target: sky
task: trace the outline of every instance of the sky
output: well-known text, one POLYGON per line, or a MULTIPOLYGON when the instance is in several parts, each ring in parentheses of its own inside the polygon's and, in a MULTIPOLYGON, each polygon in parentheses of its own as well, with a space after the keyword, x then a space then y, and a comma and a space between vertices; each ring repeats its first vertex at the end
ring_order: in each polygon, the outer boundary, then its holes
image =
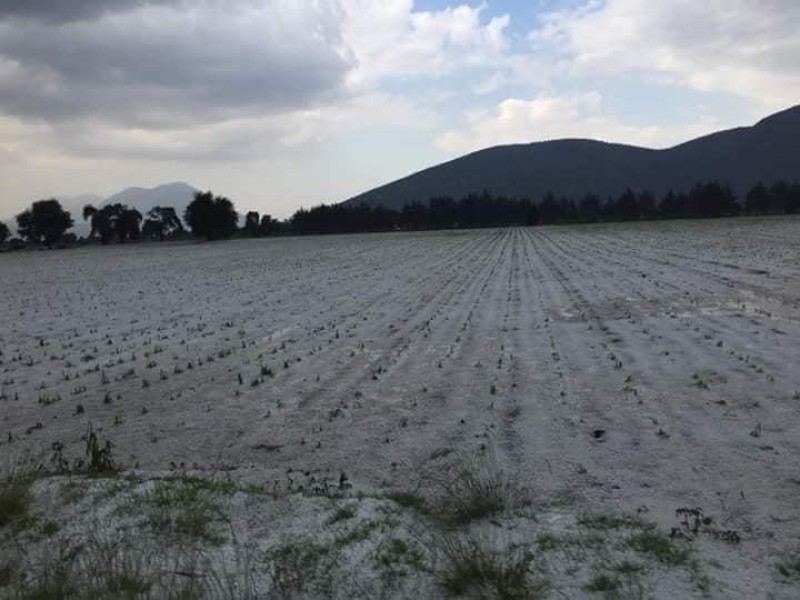
POLYGON ((424 168, 490 145, 579 137, 662 148, 720 129, 752 124, 766 115, 800 103, 800 3, 796 0, 417 0, 0 0, 0 216, 13 214, 37 199, 94 193, 105 197, 127 187, 181 181, 232 198, 240 212, 253 209, 282 219, 300 207, 339 201, 424 168))

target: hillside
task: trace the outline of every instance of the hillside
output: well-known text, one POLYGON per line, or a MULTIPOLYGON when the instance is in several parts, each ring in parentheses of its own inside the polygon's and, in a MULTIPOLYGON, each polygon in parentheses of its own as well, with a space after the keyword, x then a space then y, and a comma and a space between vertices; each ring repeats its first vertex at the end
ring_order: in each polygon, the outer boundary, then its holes
POLYGON ((603 196, 621 193, 626 188, 647 189, 659 194, 687 189, 700 180, 717 180, 728 183, 740 195, 760 180, 767 183, 780 179, 800 179, 800 105, 765 118, 753 126, 723 131, 689 141, 669 149, 659 150, 581 139, 568 139, 488 148, 427 169, 366 192, 346 201, 349 205, 363 203, 398 208, 412 200, 425 201, 436 195, 460 197, 487 189, 493 194, 538 199, 549 191, 574 197, 590 192, 603 196))

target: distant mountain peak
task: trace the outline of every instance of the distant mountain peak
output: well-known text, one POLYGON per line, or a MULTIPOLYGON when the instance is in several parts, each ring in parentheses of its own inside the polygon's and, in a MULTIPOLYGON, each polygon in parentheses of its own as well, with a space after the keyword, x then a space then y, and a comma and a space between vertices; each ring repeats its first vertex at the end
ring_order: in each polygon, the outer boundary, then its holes
POLYGON ((105 199, 102 204, 106 205, 120 203, 136 209, 144 215, 156 206, 173 206, 180 215, 192 199, 197 189, 185 182, 171 182, 173 183, 162 184, 152 188, 134 187, 127 188, 105 199))

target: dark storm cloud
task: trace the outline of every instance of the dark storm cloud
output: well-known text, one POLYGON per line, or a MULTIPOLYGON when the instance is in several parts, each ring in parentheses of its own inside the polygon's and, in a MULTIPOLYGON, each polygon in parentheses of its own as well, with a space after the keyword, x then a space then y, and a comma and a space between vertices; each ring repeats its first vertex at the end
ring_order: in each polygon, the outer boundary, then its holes
POLYGON ((337 92, 350 66, 341 49, 335 10, 318 4, 274 0, 266 2, 105 2, 82 0, 78 2, 22 2, 5 2, 0 10, 0 112, 20 118, 52 122, 79 119, 101 120, 136 127, 169 127, 304 107, 323 97, 337 92))
POLYGON ((0 5, 0 19, 15 18, 44 20, 49 22, 70 21, 88 19, 110 12, 135 8, 147 4, 166 3, 156 0, 4 0, 0 5))

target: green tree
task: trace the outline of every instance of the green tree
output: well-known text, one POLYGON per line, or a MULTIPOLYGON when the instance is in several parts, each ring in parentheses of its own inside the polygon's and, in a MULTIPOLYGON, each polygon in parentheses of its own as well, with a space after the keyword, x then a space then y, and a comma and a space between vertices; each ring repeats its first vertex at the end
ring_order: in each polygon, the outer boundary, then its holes
POLYGON ((73 221, 69 213, 63 209, 57 199, 48 199, 34 202, 31 207, 16 216, 19 235, 32 242, 43 243, 49 248, 59 241, 65 232, 73 226, 73 221))
POLYGON ((91 205, 86 205, 83 209, 82 214, 84 221, 90 220, 91 225, 90 240, 96 236, 100 237, 101 243, 106 244, 110 242, 113 237, 115 229, 109 211, 104 208, 98 209, 91 205))
POLYGON ((771 201, 770 193, 769 192, 762 182, 759 181, 754 187, 749 190, 746 196, 745 205, 746 212, 750 214, 763 214, 769 212, 771 201))
POLYGON ((185 231, 181 221, 173 207, 164 207, 156 206, 147 213, 148 219, 147 223, 152 223, 147 230, 154 231, 162 241, 167 237, 182 233, 185 231))
POLYGON ((212 192, 196 192, 193 200, 186 208, 184 219, 194 235, 198 237, 204 237, 209 241, 222 238, 227 238, 233 235, 237 230, 238 217, 233 204, 229 199, 221 196, 214 196, 212 192))
POLYGON ((139 238, 140 232, 140 225, 143 217, 138 210, 129 208, 123 205, 116 205, 118 212, 116 222, 116 232, 122 244, 127 240, 135 240, 139 238))
POLYGON ((101 242, 107 244, 112 241, 115 236, 123 243, 127 240, 139 239, 140 231, 140 225, 143 218, 140 211, 119 203, 104 206, 99 209, 87 204, 83 209, 83 217, 85 221, 91 219, 91 228, 90 239, 99 234, 101 242))
POLYGON ((10 236, 10 232, 8 228, 5 223, 1 222, 0 223, 0 244, 4 243, 10 236))
POLYGON ((275 232, 278 227, 278 221, 274 220, 270 215, 266 214, 261 216, 259 227, 259 235, 264 236, 268 236, 275 232))
POLYGON ((246 215, 244 227, 245 232, 252 237, 258 237, 260 234, 260 216, 258 212, 254 211, 249 211, 246 215))

